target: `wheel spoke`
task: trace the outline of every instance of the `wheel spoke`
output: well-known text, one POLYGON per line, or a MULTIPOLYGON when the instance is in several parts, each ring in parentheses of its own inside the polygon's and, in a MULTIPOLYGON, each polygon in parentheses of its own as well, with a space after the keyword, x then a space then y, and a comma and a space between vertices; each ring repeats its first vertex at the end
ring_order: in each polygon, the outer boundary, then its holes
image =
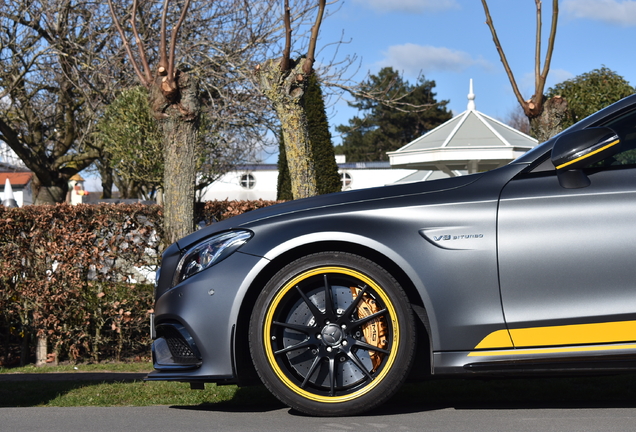
POLYGON ((316 345, 309 340, 311 339, 307 339, 297 344, 286 347, 280 350, 274 352, 274 355, 280 355, 298 349, 312 346, 316 345))
POLYGON ((310 378, 313 374, 317 368, 321 361, 321 357, 317 355, 314 359, 313 363, 310 367, 308 372, 303 381, 301 385, 301 388, 305 388, 305 387, 309 381, 310 378))
POLYGON ((312 326, 308 326, 283 322, 273 321, 272 324, 275 325, 283 327, 300 332, 305 334, 309 334, 311 332, 316 330, 316 327, 312 326))
POLYGON ((390 352, 389 350, 383 349, 367 343, 359 340, 355 342, 354 346, 367 350, 370 350, 386 354, 389 354, 390 352))
POLYGON ((351 326, 354 327, 358 327, 368 322, 385 315, 387 313, 387 309, 386 308, 379 311, 365 317, 358 320, 352 321, 351 326))
POLYGON ((349 351, 347 351, 347 355, 352 362, 366 375, 369 379, 373 380, 373 377, 364 365, 360 360, 353 352, 349 351))
POLYGON ((336 374, 335 362, 335 358, 330 356, 329 361, 329 372, 330 392, 330 396, 335 396, 336 374))
POLYGON ((334 305, 333 293, 326 274, 323 275, 325 298, 325 314, 327 318, 334 321, 337 317, 336 312, 334 305))
POLYGON ((316 321, 317 322, 321 316, 325 316, 324 315, 320 310, 306 295, 301 289, 298 285, 296 288, 299 294, 313 315, 316 321))
POLYGON ((350 317, 358 306, 359 303, 363 296, 366 292, 368 287, 367 285, 364 285, 364 287, 360 289, 360 291, 356 297, 353 301, 347 308, 343 314, 342 316, 345 317, 350 317))

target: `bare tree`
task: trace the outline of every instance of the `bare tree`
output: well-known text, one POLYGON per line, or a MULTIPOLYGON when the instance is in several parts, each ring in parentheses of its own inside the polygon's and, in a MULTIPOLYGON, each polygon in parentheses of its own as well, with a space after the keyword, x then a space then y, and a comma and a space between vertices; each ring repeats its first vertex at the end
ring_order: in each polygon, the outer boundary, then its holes
POLYGON ((481 0, 486 16, 486 22, 491 32, 493 40, 516 97, 530 123, 530 134, 540 141, 545 141, 561 130, 560 121, 567 110, 567 104, 564 99, 560 98, 545 100, 544 91, 552 57, 556 35, 559 9, 557 0, 552 0, 552 16, 550 32, 548 39, 548 44, 542 68, 541 62, 542 0, 535 0, 536 11, 535 67, 534 71, 535 83, 534 93, 528 100, 524 100, 519 89, 499 39, 488 7, 487 0, 481 0))
POLYGON ((193 231, 194 195, 196 144, 201 112, 201 105, 198 79, 186 71, 178 69, 176 63, 177 36, 190 6, 190 0, 185 0, 177 17, 173 22, 168 43, 168 16, 173 14, 170 0, 164 1, 162 10, 158 52, 159 56, 158 61, 153 72, 148 59, 149 55, 146 51, 146 42, 141 37, 138 28, 138 23, 145 24, 139 16, 140 10, 138 0, 133 0, 129 21, 129 34, 123 28, 112 0, 107 0, 115 25, 121 37, 129 59, 140 82, 149 89, 151 109, 163 133, 164 177, 164 217, 165 241, 170 244, 193 231), (133 52, 133 39, 137 49, 137 56, 133 52))
POLYGON ((310 75, 314 73, 313 66, 315 59, 316 44, 326 4, 326 0, 318 0, 315 22, 311 29, 310 40, 306 56, 295 59, 291 59, 292 31, 291 9, 289 5, 289 0, 285 0, 283 18, 285 29, 285 44, 281 57, 267 60, 256 67, 256 72, 261 90, 271 103, 280 121, 291 180, 292 196, 296 199, 318 195, 316 174, 311 152, 307 119, 303 104, 303 100, 310 75))
POLYGON ((110 32, 105 24, 106 10, 98 4, 86 1, 36 0, 21 1, 5 0, 0 11, 0 92, 2 99, 0 106, 0 137, 34 173, 34 200, 36 204, 63 202, 66 198, 69 178, 92 163, 99 154, 91 141, 94 114, 112 80, 100 79, 107 68, 101 57, 112 48, 110 32))
MULTIPOLYGON (((221 160, 237 162, 250 159, 266 139, 267 130, 274 130, 274 118, 265 98, 257 89, 252 72, 260 59, 268 58, 284 27, 271 12, 277 8, 277 0, 253 2, 241 0, 218 0, 214 2, 189 0, 179 3, 164 1, 160 14, 159 26, 154 25, 153 17, 158 13, 154 2, 146 0, 134 0, 126 12, 122 11, 110 0, 109 5, 129 60, 140 82, 150 90, 150 103, 165 135, 164 147, 165 169, 164 173, 166 232, 170 232, 167 241, 174 241, 192 230, 192 205, 195 187, 195 130, 203 112, 208 123, 205 138, 204 160, 198 180, 210 181, 231 164, 221 160)), ((292 16, 302 22, 310 0, 302 0, 292 16)))
POLYGON ((505 122, 506 124, 523 133, 528 134, 530 133, 530 127, 528 119, 520 105, 515 105, 510 111, 506 117, 505 122))

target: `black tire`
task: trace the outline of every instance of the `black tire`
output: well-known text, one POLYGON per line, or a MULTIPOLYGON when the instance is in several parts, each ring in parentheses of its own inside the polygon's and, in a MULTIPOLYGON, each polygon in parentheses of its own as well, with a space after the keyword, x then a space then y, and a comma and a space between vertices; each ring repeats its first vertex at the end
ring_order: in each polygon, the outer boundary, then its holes
POLYGON ((250 351, 258 374, 270 391, 285 404, 299 411, 318 416, 338 416, 359 414, 384 402, 397 391, 407 376, 413 361, 416 341, 413 314, 405 293, 394 278, 382 268, 367 259, 349 253, 325 252, 300 258, 279 271, 267 284, 257 300, 250 322, 250 351))

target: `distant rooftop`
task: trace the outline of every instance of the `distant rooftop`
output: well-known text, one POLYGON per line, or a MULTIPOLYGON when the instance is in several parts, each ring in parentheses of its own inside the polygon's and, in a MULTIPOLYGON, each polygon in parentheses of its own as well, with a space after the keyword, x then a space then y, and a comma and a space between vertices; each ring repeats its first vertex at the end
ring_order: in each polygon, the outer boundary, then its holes
POLYGON ((422 170, 440 170, 452 176, 459 175, 460 171, 465 170, 469 173, 493 169, 506 164, 520 156, 538 144, 537 140, 503 123, 476 110, 472 78, 468 98, 467 110, 394 152, 388 152, 392 168, 406 168, 422 170))
POLYGON ((33 176, 33 172, 0 172, 0 184, 4 189, 4 184, 8 178, 10 183, 14 188, 22 188, 26 186, 31 180, 33 176))

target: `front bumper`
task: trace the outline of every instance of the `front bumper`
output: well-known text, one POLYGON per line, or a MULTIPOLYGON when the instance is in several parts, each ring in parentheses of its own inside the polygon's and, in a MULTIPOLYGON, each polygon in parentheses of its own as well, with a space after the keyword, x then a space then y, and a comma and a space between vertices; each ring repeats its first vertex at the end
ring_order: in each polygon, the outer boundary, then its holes
POLYGON ((236 325, 242 301, 253 279, 268 261, 260 257, 244 254, 238 251, 216 265, 190 278, 173 288, 165 292, 156 299, 154 321, 153 361, 155 370, 148 375, 147 380, 169 380, 173 381, 230 383, 237 380, 234 356, 234 342, 236 325))
POLYGON ((157 336, 152 345, 152 356, 155 369, 172 371, 181 370, 185 370, 200 367, 202 363, 202 359, 199 351, 193 339, 183 325, 176 323, 165 323, 155 327, 157 336))

